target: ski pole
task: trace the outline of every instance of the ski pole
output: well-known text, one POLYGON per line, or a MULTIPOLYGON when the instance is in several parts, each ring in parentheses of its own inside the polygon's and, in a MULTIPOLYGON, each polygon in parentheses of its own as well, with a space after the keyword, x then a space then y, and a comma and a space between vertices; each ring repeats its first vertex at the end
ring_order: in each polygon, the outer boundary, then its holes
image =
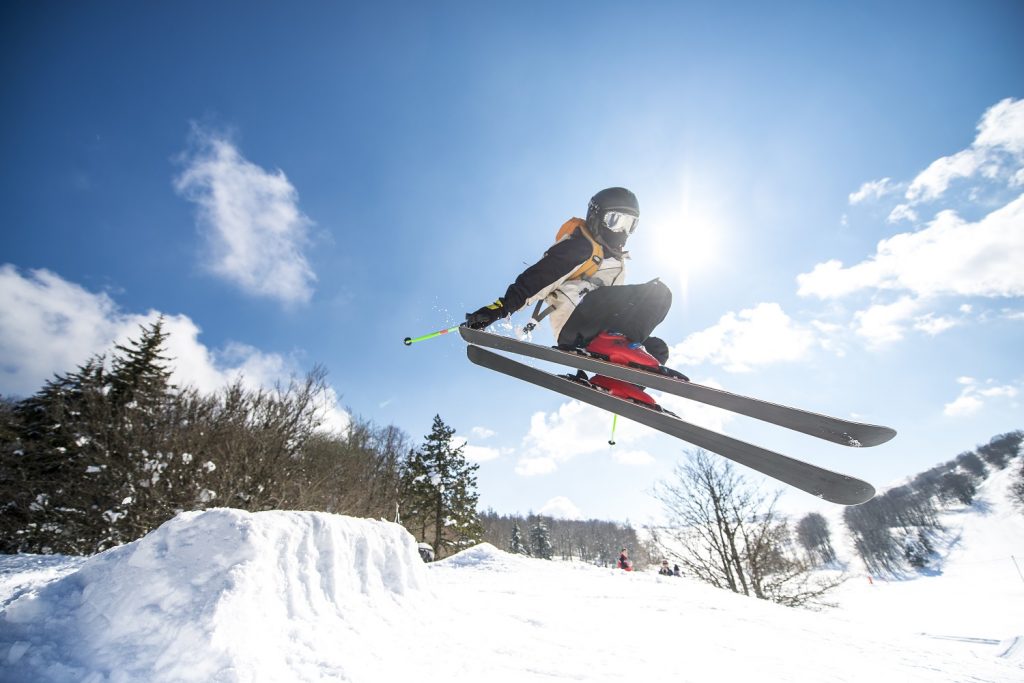
POLYGON ((431 339, 443 335, 456 331, 460 327, 457 325, 452 327, 434 332, 414 338, 407 337, 402 341, 407 347, 414 343, 431 339))
POLYGON ((612 446, 616 445, 615 438, 615 434, 617 422, 617 414, 613 414, 613 419, 611 439, 607 442, 612 446))

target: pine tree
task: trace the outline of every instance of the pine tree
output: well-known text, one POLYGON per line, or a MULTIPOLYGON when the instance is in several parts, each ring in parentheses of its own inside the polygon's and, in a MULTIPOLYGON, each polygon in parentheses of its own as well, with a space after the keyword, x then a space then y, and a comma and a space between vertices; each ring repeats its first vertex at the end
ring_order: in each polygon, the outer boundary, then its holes
POLYGON ((93 519, 91 504, 102 490, 93 486, 98 471, 88 454, 94 439, 90 424, 99 403, 105 398, 107 387, 103 356, 93 356, 75 372, 55 375, 34 395, 15 404, 8 414, 0 447, 0 497, 5 503, 0 521, 0 552, 69 553, 92 552, 95 533, 90 530, 93 519), (79 495, 89 490, 89 497, 79 495))
POLYGON ((551 560, 553 555, 549 532, 542 519, 538 517, 530 532, 530 538, 533 556, 538 558, 551 560))
POLYGON ((509 549, 512 554, 519 554, 528 555, 529 551, 523 542, 520 527, 517 520, 513 526, 509 549))
POLYGON ((130 339, 127 345, 116 345, 110 376, 110 397, 115 406, 129 406, 146 410, 157 409, 168 397, 173 387, 170 383, 169 359, 161 354, 168 336, 163 330, 163 316, 148 327, 140 326, 141 334, 138 340, 130 339))
POLYGON ((462 445, 455 447, 452 441, 456 430, 449 428, 437 414, 422 447, 410 453, 404 465, 402 480, 402 516, 407 527, 421 540, 426 540, 433 545, 438 558, 444 557, 450 550, 457 551, 480 542, 483 532, 477 513, 476 472, 480 466, 466 462, 462 445))
POLYGON ((0 527, 5 541, 0 548, 9 552, 91 553, 134 540, 182 509, 192 508, 203 465, 191 457, 191 448, 174 439, 183 426, 165 357, 160 354, 167 337, 161 319, 142 329, 139 338, 117 346, 108 367, 103 356, 95 356, 73 373, 55 376, 41 390, 15 407, 10 428, 6 428, 0 463, 0 494, 7 502, 0 527))

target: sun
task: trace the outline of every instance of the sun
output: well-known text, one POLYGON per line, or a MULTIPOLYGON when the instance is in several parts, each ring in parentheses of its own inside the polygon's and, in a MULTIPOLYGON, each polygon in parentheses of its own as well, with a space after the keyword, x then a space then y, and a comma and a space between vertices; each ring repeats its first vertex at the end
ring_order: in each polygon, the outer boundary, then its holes
POLYGON ((666 277, 673 276, 682 287, 685 295, 693 281, 715 271, 721 260, 728 231, 727 214, 715 199, 715 193, 688 187, 685 183, 679 194, 663 204, 663 210, 652 218, 652 242, 657 259, 666 277))

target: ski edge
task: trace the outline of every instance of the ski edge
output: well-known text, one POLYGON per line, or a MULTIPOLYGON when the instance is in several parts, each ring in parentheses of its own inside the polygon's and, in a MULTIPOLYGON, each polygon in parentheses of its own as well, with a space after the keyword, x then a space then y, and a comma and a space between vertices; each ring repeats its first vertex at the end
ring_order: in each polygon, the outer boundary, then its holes
POLYGON ((553 391, 624 417, 717 454, 808 493, 833 503, 849 506, 866 502, 874 496, 876 490, 870 483, 845 474, 835 472, 686 422, 676 417, 652 410, 560 377, 471 344, 467 346, 467 357, 475 364, 553 391))
POLYGON ((852 421, 679 380, 585 356, 472 328, 462 325, 459 333, 467 343, 517 354, 602 374, 692 400, 779 426, 830 442, 849 447, 872 447, 889 441, 896 435, 896 431, 888 427, 852 421), (813 425, 800 423, 809 420, 813 425))

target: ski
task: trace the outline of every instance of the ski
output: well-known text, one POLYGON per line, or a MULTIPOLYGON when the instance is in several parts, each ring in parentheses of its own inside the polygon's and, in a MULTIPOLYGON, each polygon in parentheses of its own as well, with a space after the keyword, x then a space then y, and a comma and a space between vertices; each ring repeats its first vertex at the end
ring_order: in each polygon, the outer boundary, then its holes
POLYGON ((649 371, 612 363, 578 352, 566 351, 472 328, 462 325, 459 329, 461 336, 468 343, 536 358, 600 374, 672 394, 780 426, 841 445, 855 447, 867 447, 882 444, 893 438, 897 432, 888 427, 851 421, 732 393, 649 371))
POLYGON ((870 500, 874 495, 874 487, 866 482, 844 474, 834 472, 686 422, 672 415, 639 405, 566 378, 533 367, 471 344, 467 348, 467 357, 475 364, 559 393, 632 420, 720 455, 787 484, 831 502, 843 505, 856 505, 870 500))

